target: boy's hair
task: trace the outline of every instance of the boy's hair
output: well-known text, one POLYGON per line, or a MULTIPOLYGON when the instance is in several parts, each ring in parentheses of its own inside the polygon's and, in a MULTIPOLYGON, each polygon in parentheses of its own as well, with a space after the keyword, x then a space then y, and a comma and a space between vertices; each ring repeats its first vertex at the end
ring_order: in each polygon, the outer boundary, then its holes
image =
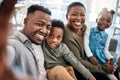
POLYGON ((84 5, 82 3, 78 2, 73 2, 68 6, 67 10, 67 14, 68 14, 71 8, 76 6, 80 6, 84 8, 86 12, 86 9, 84 5))
POLYGON ((112 16, 112 20, 115 13, 115 11, 113 10, 108 11, 108 9, 107 8, 103 8, 101 12, 100 12, 98 16, 99 16, 104 13, 106 13, 106 12, 111 14, 112 16))
POLYGON ((49 9, 42 6, 36 5, 32 5, 28 8, 27 12, 27 16, 29 13, 33 13, 38 10, 39 11, 45 12, 46 14, 51 15, 51 11, 49 9))
POLYGON ((53 19, 52 22, 52 27, 57 27, 62 29, 63 31, 63 35, 65 32, 65 27, 63 21, 57 19, 53 19))

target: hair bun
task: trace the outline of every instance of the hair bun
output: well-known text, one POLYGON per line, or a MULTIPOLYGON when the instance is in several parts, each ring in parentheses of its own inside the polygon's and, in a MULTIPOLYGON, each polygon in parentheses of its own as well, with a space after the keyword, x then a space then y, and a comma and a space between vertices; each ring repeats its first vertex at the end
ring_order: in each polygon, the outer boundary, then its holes
POLYGON ((110 14, 115 14, 115 11, 113 10, 109 11, 112 13, 110 14))

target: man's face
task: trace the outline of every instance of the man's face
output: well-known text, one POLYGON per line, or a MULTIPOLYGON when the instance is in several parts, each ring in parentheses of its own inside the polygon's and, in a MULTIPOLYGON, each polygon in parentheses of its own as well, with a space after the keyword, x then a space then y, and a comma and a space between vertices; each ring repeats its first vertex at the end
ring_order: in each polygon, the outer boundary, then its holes
POLYGON ((40 44, 49 33, 51 28, 51 19, 49 15, 41 11, 36 11, 32 14, 29 14, 27 18, 26 18, 24 22, 25 26, 23 30, 23 31, 28 38, 33 42, 36 44, 40 44))

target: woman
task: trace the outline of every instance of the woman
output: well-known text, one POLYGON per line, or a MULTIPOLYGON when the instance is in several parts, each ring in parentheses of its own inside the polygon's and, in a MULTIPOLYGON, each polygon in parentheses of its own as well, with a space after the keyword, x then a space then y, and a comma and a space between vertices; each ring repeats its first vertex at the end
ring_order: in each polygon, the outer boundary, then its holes
MULTIPOLYGON (((85 30, 86 30, 85 21, 86 17, 85 16, 86 10, 83 4, 79 2, 75 2, 71 3, 68 7, 66 17, 68 22, 67 22, 65 35, 63 41, 63 42, 67 44, 67 45, 74 54, 83 65, 91 71, 96 78, 98 80, 110 80, 103 74, 112 73, 114 72, 114 65, 111 65, 109 61, 106 64, 98 66, 93 65, 93 64, 86 60, 86 56, 84 50, 84 43, 83 39, 85 30)), ((81 77, 80 74, 77 73, 77 70, 76 72, 76 76, 81 79, 82 75, 81 77)))

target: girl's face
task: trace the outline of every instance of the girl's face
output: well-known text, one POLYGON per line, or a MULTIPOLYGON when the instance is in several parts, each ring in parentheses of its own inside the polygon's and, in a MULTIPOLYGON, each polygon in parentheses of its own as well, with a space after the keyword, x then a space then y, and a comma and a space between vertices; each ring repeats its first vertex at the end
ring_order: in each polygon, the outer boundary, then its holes
POLYGON ((103 13, 98 17, 97 21, 98 29, 101 30, 105 30, 105 29, 110 27, 112 23, 112 16, 109 12, 105 12, 103 13))
POLYGON ((61 42, 63 37, 63 29, 58 27, 53 27, 51 30, 50 34, 46 37, 46 41, 50 48, 54 48, 58 46, 61 42))
POLYGON ((73 30, 77 30, 81 29, 85 22, 85 9, 83 7, 79 6, 75 6, 70 9, 68 14, 67 15, 68 25, 70 25, 70 26, 73 30))

